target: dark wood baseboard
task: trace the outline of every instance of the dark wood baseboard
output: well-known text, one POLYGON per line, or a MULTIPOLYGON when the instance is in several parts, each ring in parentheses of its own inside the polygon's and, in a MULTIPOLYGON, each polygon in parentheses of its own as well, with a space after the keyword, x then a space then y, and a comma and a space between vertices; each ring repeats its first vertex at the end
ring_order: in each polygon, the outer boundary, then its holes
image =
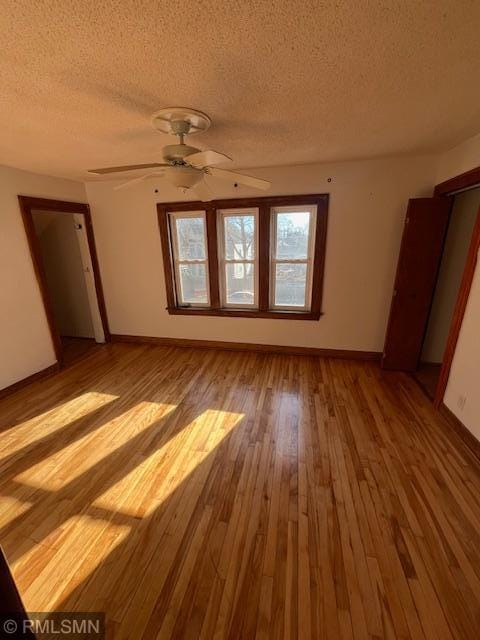
POLYGON ((442 402, 439 407, 439 411, 446 419, 448 423, 468 447, 476 458, 480 461, 480 442, 446 405, 442 402))
POLYGON ((0 390, 0 399, 11 394, 36 381, 47 377, 59 371, 60 369, 58 362, 46 368, 12 384, 5 388, 0 390))
MULTIPOLYGON (((159 346, 172 346, 185 348, 216 349, 231 351, 243 351, 289 355, 299 355, 303 356, 375 361, 380 359, 381 353, 374 351, 363 351, 289 346, 215 341, 188 339, 112 334, 111 338, 112 342, 123 343, 151 344, 159 346)), ((9 395, 36 381, 47 377, 59 371, 61 366, 56 363, 5 388, 0 390, 0 399, 9 395)))
POLYGON ((216 349, 234 351, 244 351, 290 355, 296 355, 347 359, 366 360, 379 360, 382 353, 374 351, 363 351, 290 346, 216 341, 188 339, 112 334, 110 339, 114 342, 130 343, 151 344, 161 346, 171 346, 187 348, 216 349))

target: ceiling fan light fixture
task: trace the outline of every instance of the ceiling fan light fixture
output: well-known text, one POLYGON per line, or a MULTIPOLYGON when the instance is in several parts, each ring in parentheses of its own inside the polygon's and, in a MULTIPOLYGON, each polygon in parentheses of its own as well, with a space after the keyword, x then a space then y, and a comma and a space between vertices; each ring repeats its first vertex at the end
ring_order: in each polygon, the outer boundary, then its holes
POLYGON ((165 176, 169 182, 178 188, 187 189, 194 187, 197 183, 201 181, 203 177, 203 171, 189 166, 177 165, 178 166, 167 167, 165 170, 165 176))

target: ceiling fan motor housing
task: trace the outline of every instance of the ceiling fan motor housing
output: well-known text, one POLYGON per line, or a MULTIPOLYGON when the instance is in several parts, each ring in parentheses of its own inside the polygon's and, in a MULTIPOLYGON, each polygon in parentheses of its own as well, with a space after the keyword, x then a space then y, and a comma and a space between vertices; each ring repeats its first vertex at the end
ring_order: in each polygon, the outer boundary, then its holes
POLYGON ((171 145, 168 145, 163 148, 163 157, 166 162, 179 163, 183 163, 183 159, 187 156, 191 154, 199 152, 200 150, 194 147, 184 144, 175 144, 171 145))

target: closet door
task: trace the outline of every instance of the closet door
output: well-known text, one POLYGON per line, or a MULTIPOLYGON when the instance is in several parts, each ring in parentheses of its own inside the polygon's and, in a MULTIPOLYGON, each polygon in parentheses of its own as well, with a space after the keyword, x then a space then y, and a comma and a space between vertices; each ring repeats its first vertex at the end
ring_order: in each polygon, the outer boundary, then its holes
POLYGON ((382 361, 382 367, 386 369, 413 371, 418 365, 442 255, 453 199, 449 197, 433 197, 431 198, 416 198, 409 201, 405 222, 396 276, 382 361))

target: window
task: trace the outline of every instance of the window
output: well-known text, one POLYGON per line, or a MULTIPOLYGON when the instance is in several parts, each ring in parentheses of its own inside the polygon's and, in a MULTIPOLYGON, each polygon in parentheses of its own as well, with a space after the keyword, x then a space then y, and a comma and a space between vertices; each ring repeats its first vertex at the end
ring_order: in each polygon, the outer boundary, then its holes
POLYGON ((318 320, 321 314, 321 301, 328 206, 328 195, 298 196, 220 200, 207 203, 190 202, 157 205, 162 247, 169 314, 206 315, 318 320))
POLYGON ((176 298, 179 306, 193 306, 202 307, 209 306, 208 267, 206 239, 206 231, 205 212, 198 211, 179 213, 169 213, 169 219, 171 232, 176 291, 176 298))
POLYGON ((222 307, 258 308, 258 277, 257 254, 257 225, 258 209, 232 209, 218 211, 219 247, 220 285, 222 307))
POLYGON ((271 273, 272 282, 271 287, 271 308, 276 309, 310 310, 311 302, 314 248, 315 244, 315 228, 316 206, 298 206, 296 207, 275 207, 272 212, 272 240, 271 273))

